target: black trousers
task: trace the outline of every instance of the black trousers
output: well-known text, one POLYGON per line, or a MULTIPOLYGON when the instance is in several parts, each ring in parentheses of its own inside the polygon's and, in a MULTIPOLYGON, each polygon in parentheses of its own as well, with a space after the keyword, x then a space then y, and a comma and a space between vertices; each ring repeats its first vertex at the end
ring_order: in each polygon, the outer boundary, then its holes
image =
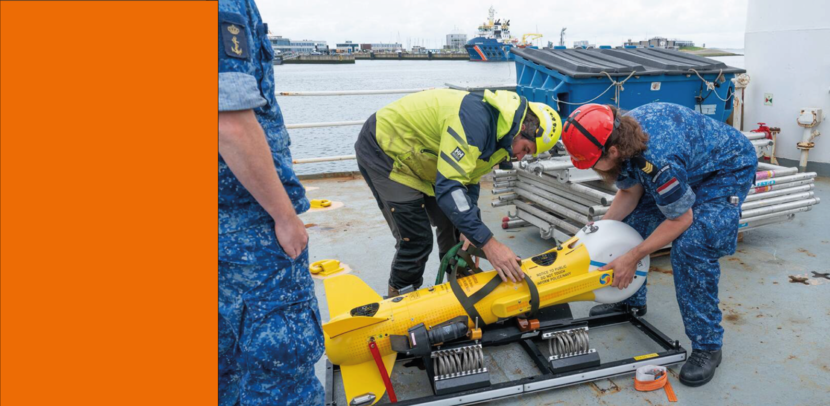
POLYGON ((433 237, 431 227, 436 227, 440 259, 458 242, 459 234, 449 219, 439 207, 435 198, 412 188, 390 180, 388 175, 362 165, 358 155, 358 168, 372 192, 387 223, 396 240, 396 253, 391 266, 389 285, 397 290, 411 285, 418 289, 423 283, 423 276, 427 260, 433 248, 433 237))

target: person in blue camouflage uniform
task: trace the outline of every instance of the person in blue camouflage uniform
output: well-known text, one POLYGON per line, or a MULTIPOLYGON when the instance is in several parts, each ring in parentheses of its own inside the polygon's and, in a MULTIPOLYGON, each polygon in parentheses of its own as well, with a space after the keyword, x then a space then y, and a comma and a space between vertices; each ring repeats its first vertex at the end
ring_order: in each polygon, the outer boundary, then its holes
MULTIPOLYGON (((640 200, 624 209, 614 210, 614 203, 604 218, 622 220, 634 228, 647 240, 667 219, 676 220, 689 215, 690 225, 672 242, 671 257, 677 299, 687 335, 692 343, 693 353, 681 372, 681 382, 690 386, 703 385, 713 378, 715 368, 720 364, 724 329, 720 326, 721 314, 718 305, 719 258, 735 253, 740 215, 740 208, 753 182, 757 166, 756 152, 750 141, 736 129, 682 106, 665 103, 652 103, 634 109, 624 116, 634 119, 648 138, 645 151, 634 157, 620 161, 616 185, 621 191, 642 190, 640 200)), ((635 294, 621 304, 596 306, 591 312, 592 316, 634 307, 642 316, 646 310, 646 283, 635 294)), ((626 266, 613 262, 604 268, 617 270, 626 266)), ((627 205, 620 199, 619 206, 627 205)))
POLYGON ((324 390, 314 373, 314 365, 323 353, 323 339, 318 306, 308 268, 307 235, 298 214, 308 210, 309 203, 292 167, 289 137, 274 93, 273 50, 267 37, 268 31, 253 0, 219 0, 219 148, 218 197, 219 231, 219 402, 220 406, 243 405, 323 405, 324 390))

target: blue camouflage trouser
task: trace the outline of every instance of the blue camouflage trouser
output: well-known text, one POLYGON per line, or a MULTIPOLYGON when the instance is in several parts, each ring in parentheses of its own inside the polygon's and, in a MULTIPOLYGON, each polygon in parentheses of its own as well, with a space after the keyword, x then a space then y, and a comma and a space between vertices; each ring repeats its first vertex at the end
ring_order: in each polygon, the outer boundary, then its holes
POLYGON ((296 260, 292 260, 281 250, 275 236, 272 222, 263 226, 240 231, 230 238, 220 235, 219 290, 219 406, 249 405, 323 405, 325 392, 314 372, 314 365, 323 353, 323 338, 318 307, 308 269, 308 254, 305 250, 296 260), (261 259, 252 263, 234 262, 226 258, 261 259), (239 244, 227 244, 228 240, 239 244))
MULTIPOLYGON (((716 351, 722 347, 724 331, 720 324, 723 315, 718 306, 718 283, 720 275, 719 258, 733 254, 736 248, 740 209, 752 183, 756 168, 750 167, 737 173, 717 176, 693 188, 697 200, 692 208, 694 220, 691 226, 672 243, 671 258, 677 299, 687 335, 691 341, 693 349, 716 351), (741 202, 737 205, 730 204, 725 191, 734 191, 741 202)), ((623 221, 636 229, 644 239, 649 235, 666 219, 650 195, 646 194, 641 199, 634 211, 623 221)), ((638 307, 646 304, 647 287, 644 283, 639 291, 622 303, 638 307)))

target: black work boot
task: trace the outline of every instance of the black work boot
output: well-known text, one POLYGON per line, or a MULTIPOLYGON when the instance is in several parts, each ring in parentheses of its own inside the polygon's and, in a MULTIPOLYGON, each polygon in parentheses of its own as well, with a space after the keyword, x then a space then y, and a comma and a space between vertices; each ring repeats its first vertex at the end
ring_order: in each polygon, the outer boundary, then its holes
POLYGON ((714 377, 715 371, 722 361, 722 350, 713 351, 697 350, 693 350, 691 355, 687 361, 683 366, 680 373, 680 382, 687 386, 694 387, 702 386, 707 383, 714 377))
POLYGON ((647 312, 647 305, 643 305, 642 307, 632 307, 626 304, 622 303, 617 303, 613 304, 605 304, 599 305, 592 307, 589 313, 589 316, 595 316, 608 314, 616 312, 628 312, 632 309, 636 310, 636 315, 640 317, 644 316, 647 312))

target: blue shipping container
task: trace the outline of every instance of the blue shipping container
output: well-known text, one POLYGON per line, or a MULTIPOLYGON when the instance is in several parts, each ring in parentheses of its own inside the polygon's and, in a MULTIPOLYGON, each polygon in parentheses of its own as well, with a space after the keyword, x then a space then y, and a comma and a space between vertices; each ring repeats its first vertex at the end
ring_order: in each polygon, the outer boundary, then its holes
POLYGON ((590 103, 618 105, 626 111, 651 102, 667 102, 686 106, 721 121, 726 121, 731 115, 733 108, 734 85, 731 81, 737 73, 745 73, 744 69, 730 67, 721 62, 678 51, 655 48, 619 49, 517 49, 513 50, 517 71, 517 92, 531 101, 547 103, 565 117, 580 105, 590 103), (618 82, 625 81, 619 91, 619 101, 616 100, 617 86, 612 85, 612 79, 618 82), (710 90, 705 82, 714 83, 714 88, 710 90))

